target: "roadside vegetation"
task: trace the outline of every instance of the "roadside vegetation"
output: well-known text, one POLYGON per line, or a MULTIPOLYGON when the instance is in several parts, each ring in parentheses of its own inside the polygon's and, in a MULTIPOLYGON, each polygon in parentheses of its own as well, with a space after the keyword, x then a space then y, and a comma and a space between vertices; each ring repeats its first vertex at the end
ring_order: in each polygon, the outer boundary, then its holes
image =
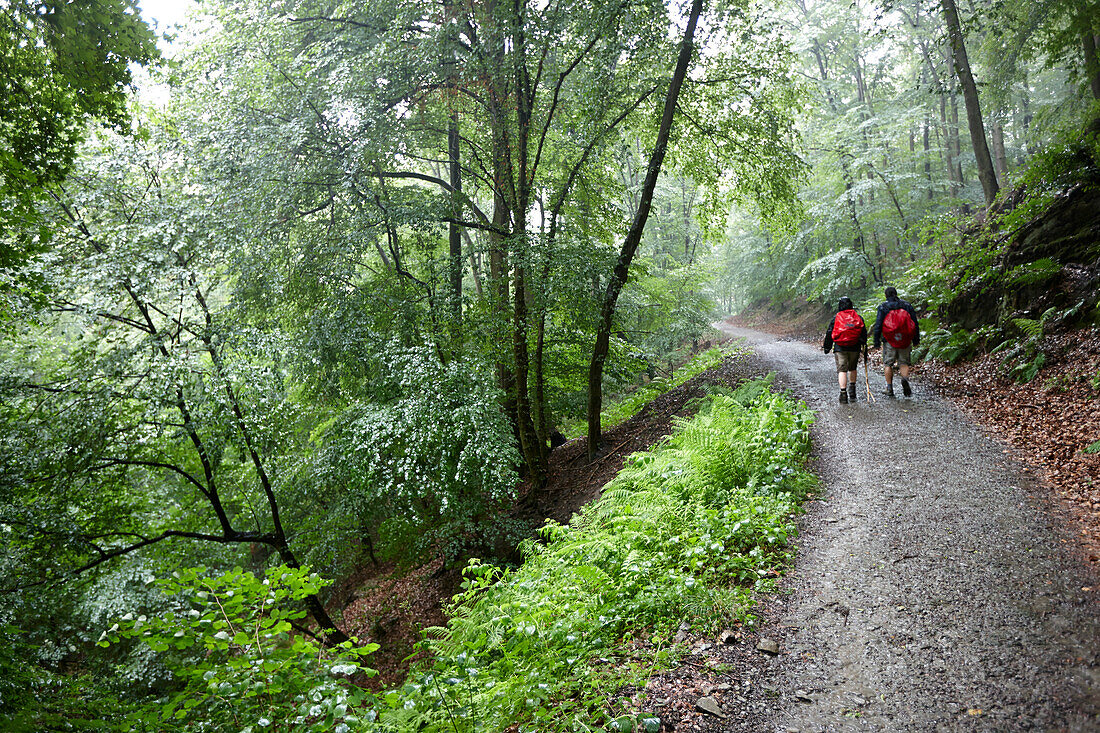
MULTIPOLYGON (((601 412, 601 423, 605 429, 621 424, 639 412, 656 398, 678 387, 699 374, 721 363, 730 353, 731 346, 721 347, 715 346, 691 357, 666 376, 655 376, 639 385, 610 401, 601 412)), ((585 423, 579 419, 566 422, 561 430, 567 438, 584 436, 585 423)))
POLYGON ((648 710, 643 696, 633 705, 622 705, 620 689, 642 688, 650 675, 674 665, 683 649, 673 639, 683 627, 711 633, 753 624, 754 598, 770 589, 789 562, 796 517, 816 481, 806 469, 812 415, 805 405, 770 390, 770 378, 750 381, 733 390, 713 389, 693 417, 677 420, 673 434, 649 451, 634 454, 600 499, 589 505, 568 525, 550 523, 523 545, 524 563, 513 568, 474 558, 464 570, 463 591, 454 599, 447 627, 424 630, 427 658, 400 688, 372 695, 351 683, 357 675, 370 675, 370 655, 378 645, 347 642, 328 650, 300 632, 304 612, 288 604, 318 592, 324 581, 307 571, 276 567, 261 577, 239 569, 213 577, 205 567, 181 571, 156 584, 174 603, 162 617, 126 615, 102 635, 99 645, 140 642, 161 655, 173 674, 175 691, 154 703, 111 716, 118 730, 200 731, 205 730, 381 731, 566 730, 659 730, 660 720, 648 710))

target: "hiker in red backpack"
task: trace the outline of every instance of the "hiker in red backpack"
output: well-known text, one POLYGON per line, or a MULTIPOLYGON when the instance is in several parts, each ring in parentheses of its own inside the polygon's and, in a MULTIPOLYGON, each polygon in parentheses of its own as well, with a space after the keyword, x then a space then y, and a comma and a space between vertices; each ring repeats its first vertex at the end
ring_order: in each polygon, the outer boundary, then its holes
POLYGON ((885 394, 890 397, 894 397, 893 382, 893 371, 896 366, 900 372, 903 395, 907 397, 911 396, 912 392, 908 379, 911 362, 911 348, 920 344, 920 333, 916 313, 910 304, 898 298, 895 287, 889 286, 885 288, 886 301, 878 306, 876 321, 872 330, 874 348, 878 348, 881 340, 883 347, 884 376, 887 384, 885 394))
POLYGON ((868 336, 864 320, 854 308, 851 300, 847 297, 840 297, 838 304, 838 311, 827 328, 822 350, 827 354, 832 350, 834 354, 840 391, 839 403, 856 402, 856 383, 857 369, 860 352, 866 353, 867 340, 868 336))

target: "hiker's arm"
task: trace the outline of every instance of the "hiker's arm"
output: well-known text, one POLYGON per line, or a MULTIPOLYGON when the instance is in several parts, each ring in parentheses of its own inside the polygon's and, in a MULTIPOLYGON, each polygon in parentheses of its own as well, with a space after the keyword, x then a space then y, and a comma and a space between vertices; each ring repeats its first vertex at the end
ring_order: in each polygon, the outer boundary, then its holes
POLYGON ((835 324, 835 316, 830 322, 826 330, 823 345, 823 352, 827 354, 831 350, 833 343, 831 334, 835 324))
POLYGON ((876 311, 876 320, 872 330, 874 348, 879 348, 881 339, 881 333, 884 316, 883 306, 881 304, 876 311))
POLYGON ((920 342, 920 332, 919 319, 918 319, 914 308, 910 305, 908 309, 910 315, 913 319, 914 325, 914 334, 912 342, 912 346, 919 346, 920 342))

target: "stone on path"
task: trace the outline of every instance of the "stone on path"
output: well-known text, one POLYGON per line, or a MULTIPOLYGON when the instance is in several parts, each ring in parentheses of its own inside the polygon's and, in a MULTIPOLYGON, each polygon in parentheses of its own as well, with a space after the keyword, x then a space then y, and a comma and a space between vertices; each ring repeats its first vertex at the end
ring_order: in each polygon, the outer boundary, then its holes
POLYGON ((766 638, 761 638, 756 647, 757 650, 770 654, 775 655, 779 654, 779 648, 778 644, 774 639, 766 638))
POLYGON ((721 718, 728 717, 714 697, 707 696, 699 699, 695 706, 697 710, 721 718))

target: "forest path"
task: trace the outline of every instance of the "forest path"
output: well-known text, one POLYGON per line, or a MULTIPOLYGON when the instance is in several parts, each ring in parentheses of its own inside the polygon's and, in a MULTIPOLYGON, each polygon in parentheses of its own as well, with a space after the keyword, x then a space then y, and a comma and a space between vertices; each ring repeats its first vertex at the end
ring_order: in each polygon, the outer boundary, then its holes
POLYGON ((814 432, 816 471, 824 479, 820 501, 812 502, 804 522, 797 560, 763 635, 778 639, 781 653, 768 661, 715 731, 1100 731, 1100 596, 1081 564, 1069 554, 1034 482, 998 443, 916 380, 913 399, 884 397, 882 373, 870 375, 877 402, 868 405, 862 373, 857 404, 838 405, 833 357, 807 344, 722 324, 725 333, 748 340, 767 369, 818 413, 814 432))

